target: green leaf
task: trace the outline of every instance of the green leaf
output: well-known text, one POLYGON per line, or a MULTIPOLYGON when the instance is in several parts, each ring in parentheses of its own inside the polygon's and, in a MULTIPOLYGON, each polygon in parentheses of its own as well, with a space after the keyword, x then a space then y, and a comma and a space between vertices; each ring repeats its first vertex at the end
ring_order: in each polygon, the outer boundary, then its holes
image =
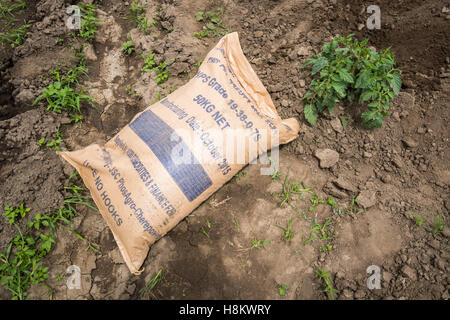
POLYGON ((396 96, 399 93, 401 88, 402 82, 400 75, 397 71, 396 73, 393 73, 388 79, 389 84, 393 90, 396 96))
POLYGON ((372 91, 368 90, 365 91, 364 90, 360 97, 359 102, 362 103, 372 98, 372 97, 376 97, 377 93, 377 92, 372 91))
POLYGON ((344 81, 348 83, 354 83, 354 80, 351 74, 345 69, 342 69, 338 71, 340 78, 344 81))
POLYGON ((343 98, 346 96, 346 87, 347 87, 345 83, 343 82, 332 82, 332 85, 334 89, 342 99, 343 98))
POLYGON ((305 119, 313 126, 317 123, 318 115, 316 108, 315 109, 314 105, 308 104, 306 106, 305 104, 304 111, 305 119))
POLYGON ((368 87, 370 82, 371 72, 366 69, 364 69, 364 70, 360 72, 358 76, 355 84, 355 88, 366 88, 368 87))
POLYGON ((314 63, 314 64, 312 68, 312 75, 316 74, 319 71, 329 63, 328 59, 322 56, 314 63))

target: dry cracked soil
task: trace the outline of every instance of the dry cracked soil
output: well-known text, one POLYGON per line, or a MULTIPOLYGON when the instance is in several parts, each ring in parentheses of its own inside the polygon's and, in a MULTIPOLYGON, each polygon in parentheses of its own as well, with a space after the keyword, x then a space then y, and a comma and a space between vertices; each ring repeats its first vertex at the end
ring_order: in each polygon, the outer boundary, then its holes
MULTIPOLYGON (((61 64, 74 64, 71 46, 80 47, 65 24, 68 17, 65 9, 78 1, 43 0, 26 2, 27 7, 16 15, 19 20, 26 19, 30 27, 23 43, 13 48, 4 43, 0 56, 0 207, 23 204, 31 210, 23 225, 37 213, 50 211, 63 205, 66 181, 74 170, 51 149, 37 146, 38 139, 53 140, 59 127, 63 135, 62 149, 75 150, 93 143, 103 143, 113 136, 139 112, 189 80, 196 72, 198 63, 217 42, 218 38, 196 39, 192 34, 203 27, 195 18, 196 12, 224 8, 223 24, 232 31, 237 31, 246 57, 270 93, 282 118, 297 117, 301 125, 300 137, 280 149, 280 179, 259 175, 259 165, 248 166, 151 247, 141 276, 132 275, 124 263, 112 234, 100 214, 84 206, 77 206, 79 214, 72 220, 71 228, 88 240, 83 241, 65 228, 57 228, 54 248, 42 263, 50 268, 46 283, 53 299, 328 299, 315 273, 318 268, 328 271, 338 299, 448 299, 450 295, 449 270, 449 198, 450 176, 449 160, 450 46, 450 2, 442 0, 378 0, 381 11, 381 30, 368 30, 365 24, 368 17, 366 2, 361 0, 213 0, 140 0, 148 18, 157 21, 145 35, 128 16, 133 1, 101 0, 96 15, 101 21, 97 35, 84 50, 89 74, 80 83, 97 102, 95 109, 83 104, 84 122, 72 124, 67 113, 55 114, 32 102, 50 82, 49 70, 61 64), (363 129, 360 119, 361 107, 340 104, 333 115, 324 115, 313 128, 304 120, 302 99, 311 81, 310 70, 301 67, 308 57, 320 52, 322 45, 336 36, 351 34, 360 39, 367 37, 376 49, 391 47, 402 74, 402 90, 393 102, 383 127, 375 130, 363 129), (154 73, 141 74, 142 59, 136 51, 129 56, 122 55, 121 46, 131 37, 138 51, 155 52, 155 62, 176 59, 169 66, 169 80, 157 85, 154 73), (279 196, 286 175, 293 181, 302 181, 324 201, 332 195, 337 207, 320 203, 311 210, 310 193, 303 199, 290 199, 296 206, 282 205, 279 196), (81 269, 81 288, 68 289, 66 268, 75 264, 81 269), (369 289, 367 268, 372 265, 380 266, 381 289, 369 289), (141 290, 160 270, 164 277, 150 292, 141 290), (280 240, 284 230, 276 226, 286 226, 290 220, 293 237, 288 241, 280 240), (439 213, 444 221, 441 232, 433 232, 432 227, 439 213), (251 248, 253 239, 265 239, 264 248, 251 248), (318 226, 330 239, 325 241, 311 229, 318 226), (98 252, 87 249, 87 241, 98 248, 98 252), (414 219, 420 215, 424 225, 417 226, 414 219), (355 197, 360 201, 357 207, 350 206, 355 197), (280 295, 279 286, 286 286, 286 293, 280 295)), ((0 252, 5 251, 16 230, 1 216, 0 221, 0 252)), ((43 285, 32 285, 28 299, 50 299, 49 292, 43 285)), ((0 286, 0 299, 11 299, 10 293, 0 286)))

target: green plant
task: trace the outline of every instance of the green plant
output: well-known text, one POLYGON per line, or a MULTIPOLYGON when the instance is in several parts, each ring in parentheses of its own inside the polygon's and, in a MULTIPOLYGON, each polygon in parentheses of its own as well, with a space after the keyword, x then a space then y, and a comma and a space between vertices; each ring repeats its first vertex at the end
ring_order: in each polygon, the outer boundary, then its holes
POLYGON ((159 84, 163 83, 169 78, 168 67, 167 63, 174 61, 176 59, 168 59, 163 62, 161 62, 158 66, 153 69, 157 74, 156 82, 159 84))
POLYGON ((204 60, 202 59, 200 60, 196 63, 193 65, 198 68, 199 68, 201 64, 202 64, 204 60))
POLYGON ((239 222, 234 214, 232 214, 234 227, 237 231, 241 231, 240 230, 239 222))
POLYGON ((415 216, 414 214, 414 219, 415 225, 420 227, 421 225, 422 227, 423 221, 423 216, 415 216))
POLYGON ((0 18, 10 17, 14 17, 14 12, 18 10, 22 10, 26 8, 26 4, 24 0, 0 0, 0 18))
POLYGON ((327 204, 333 207, 334 208, 336 208, 336 204, 332 195, 326 200, 320 200, 315 192, 313 192, 313 197, 310 198, 311 206, 309 207, 309 211, 314 211, 318 204, 327 204))
POLYGON ((152 53, 146 56, 145 57, 144 52, 141 56, 144 60, 144 65, 141 69, 141 73, 143 74, 149 71, 149 70, 153 70, 154 67, 155 69, 156 64, 155 60, 154 62, 155 53, 152 53))
POLYGON ((278 291, 280 296, 285 296, 289 287, 286 285, 279 285, 278 287, 278 291))
POLYGON ((54 139, 46 144, 47 147, 53 147, 56 151, 60 151, 59 143, 63 142, 63 138, 62 134, 59 130, 59 126, 56 131, 56 139, 54 139))
POLYGON ((133 0, 135 1, 131 4, 129 17, 137 24, 137 28, 145 34, 147 34, 149 28, 155 26, 158 22, 154 19, 153 19, 149 21, 145 14, 147 10, 148 9, 144 7, 139 5, 140 0, 133 0))
POLYGON ((333 246, 331 244, 327 243, 326 242, 325 246, 323 246, 319 247, 319 251, 322 252, 328 252, 332 250, 333 248, 333 246))
POLYGON ((167 63, 168 63, 175 60, 173 59, 168 59, 158 65, 157 65, 155 61, 154 62, 155 53, 152 53, 146 56, 143 54, 141 55, 144 60, 144 65, 141 69, 141 73, 143 74, 149 71, 150 70, 154 72, 156 72, 157 76, 156 81, 159 85, 167 80, 169 76, 167 63))
POLYGON ((43 147, 46 143, 46 142, 45 138, 41 138, 37 143, 37 144, 39 147, 43 147))
POLYGON ((279 180, 280 178, 280 173, 277 169, 271 176, 271 179, 274 180, 279 180))
POLYGON ((94 39, 96 34, 98 31, 97 26, 100 25, 100 20, 94 16, 96 15, 97 5, 93 3, 92 4, 84 3, 80 3, 81 19, 81 27, 77 35, 88 41, 94 39))
POLYGON ((335 300, 335 295, 338 291, 337 289, 333 288, 333 284, 328 272, 325 271, 320 268, 317 268, 315 272, 316 277, 320 280, 319 281, 323 282, 324 292, 326 292, 329 299, 331 300, 335 300))
POLYGON ((148 296, 151 292, 156 286, 159 283, 163 280, 163 271, 161 268, 156 275, 150 280, 147 283, 141 290, 140 288, 139 294, 145 293, 148 296))
POLYGON ((3 32, 0 32, 0 43, 2 44, 7 43, 13 48, 21 44, 24 40, 30 25, 25 22, 24 20, 24 24, 18 27, 9 27, 9 22, 6 27, 7 30, 3 32))
POLYGON ((350 206, 346 209, 344 210, 345 214, 355 214, 357 215, 363 213, 363 211, 359 208, 358 199, 353 197, 350 206))
POLYGON ((445 223, 444 223, 442 215, 439 212, 437 216, 438 217, 433 217, 433 219, 432 232, 435 234, 442 233, 445 223))
POLYGON ((333 236, 335 235, 335 231, 331 227, 332 223, 331 219, 328 219, 322 224, 318 222, 317 218, 313 218, 315 219, 311 222, 311 229, 308 238, 304 234, 302 237, 302 241, 304 246, 310 242, 315 242, 316 238, 326 243, 324 244, 326 245, 318 247, 320 252, 327 252, 332 250, 333 246, 329 242, 333 240, 333 236))
POLYGON ((237 250, 240 251, 249 251, 253 249, 261 249, 261 248, 265 249, 265 247, 264 243, 269 242, 271 241, 267 239, 258 239, 255 237, 252 241, 252 246, 247 248, 241 248, 237 250))
POLYGON ((276 227, 277 227, 284 231, 284 233, 281 237, 281 240, 284 241, 290 241, 293 237, 295 234, 295 232, 291 230, 291 225, 295 217, 289 220, 287 226, 285 227, 277 225, 276 227))
POLYGON ((282 185, 282 193, 275 195, 282 199, 282 203, 281 201, 280 206, 281 207, 285 204, 289 204, 292 208, 293 206, 291 202, 292 195, 299 195, 300 200, 301 199, 303 192, 312 193, 310 194, 315 194, 310 188, 306 188, 303 182, 304 181, 302 181, 298 183, 293 183, 289 178, 289 170, 286 176, 282 185), (302 187, 299 186, 301 185, 302 187))
POLYGON ((371 48, 367 47, 368 39, 358 42, 351 34, 345 37, 341 36, 324 45, 321 53, 308 59, 302 66, 312 65, 312 75, 318 75, 312 81, 309 89, 302 99, 305 103, 304 112, 305 118, 311 125, 315 125, 320 114, 327 110, 331 114, 334 110, 335 104, 345 98, 350 102, 358 98, 359 103, 368 103, 368 110, 362 114, 363 126, 370 128, 378 128, 382 125, 384 116, 388 115, 390 101, 399 93, 401 86, 400 70, 394 68, 395 60, 389 48, 379 53, 371 48))
POLYGON ((45 99, 47 103, 47 109, 56 113, 62 113, 62 111, 68 111, 73 121, 80 122, 83 118, 81 115, 81 106, 83 102, 86 102, 93 107, 95 107, 94 100, 93 98, 86 94, 83 88, 77 89, 81 76, 87 75, 87 69, 85 65, 85 58, 81 51, 75 54, 79 61, 78 65, 71 68, 64 67, 60 67, 50 70, 50 74, 52 74, 55 81, 47 86, 35 100, 33 106, 42 99, 45 99))
POLYGON ((247 173, 247 172, 243 170, 244 171, 239 172, 233 176, 237 179, 235 180, 240 180, 241 178, 246 177, 247 173))
POLYGON ((65 40, 61 38, 57 38, 55 41, 55 44, 58 45, 63 43, 64 41, 65 40))
POLYGON ((7 206, 4 208, 5 210, 4 214, 6 218, 7 218, 10 225, 14 224, 15 223, 15 219, 20 216, 20 218, 24 218, 28 211, 29 213, 30 209, 31 208, 24 208, 24 206, 25 205, 21 204, 17 207, 7 206))
MULTIPOLYGON (((42 260, 51 250, 55 243, 55 231, 57 225, 66 225, 70 224, 70 219, 78 213, 72 204, 83 204, 93 207, 86 200, 91 197, 81 195, 80 191, 85 189, 74 185, 65 189, 71 192, 64 200, 64 206, 45 214, 38 213, 25 225, 26 229, 22 229, 17 223, 15 219, 18 216, 23 217, 31 210, 20 205, 17 209, 10 206, 5 209, 5 216, 12 225, 17 229, 17 233, 10 242, 5 252, 0 254, 0 285, 4 286, 7 290, 11 292, 13 300, 22 300, 26 298, 27 292, 32 284, 42 284, 48 277, 48 267, 43 267, 42 260)), ((48 289, 50 287, 43 285, 48 289)), ((68 179, 70 181, 73 176, 68 179)))
POLYGON ((129 55, 134 51, 135 51, 135 46, 133 41, 131 40, 130 40, 126 42, 121 46, 121 49, 123 53, 129 55))
POLYGON ((223 8, 218 8, 212 11, 202 12, 197 12, 195 16, 196 20, 200 22, 204 22, 204 25, 201 31, 196 32, 192 35, 199 39, 206 37, 214 37, 221 36, 225 35, 231 31, 228 28, 224 26, 220 17, 223 13, 223 8))

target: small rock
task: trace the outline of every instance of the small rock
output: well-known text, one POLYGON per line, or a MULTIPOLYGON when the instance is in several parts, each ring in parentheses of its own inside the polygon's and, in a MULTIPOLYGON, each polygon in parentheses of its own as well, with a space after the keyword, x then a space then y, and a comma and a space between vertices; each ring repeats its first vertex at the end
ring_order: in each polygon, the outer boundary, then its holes
POLYGON ((339 118, 335 118, 330 121, 331 128, 332 127, 336 132, 340 133, 343 133, 343 128, 341 122, 339 118))
POLYGON ((302 89, 304 87, 306 83, 305 84, 305 80, 301 79, 300 81, 299 79, 299 85, 302 89))
POLYGON ((397 168, 402 168, 404 165, 402 160, 400 156, 396 155, 395 155, 392 160, 394 164, 397 168))
POLYGON ((28 89, 24 89, 19 92, 15 98, 15 103, 19 105, 27 105, 32 104, 35 98, 35 97, 32 91, 28 89))
POLYGON ((399 120, 400 122, 400 117, 398 112, 393 112, 392 116, 394 120, 398 122, 399 120))
POLYGON ((444 226, 443 231, 443 235, 448 238, 450 238, 450 227, 448 226, 444 226))
POLYGON ((357 28, 358 30, 359 31, 360 31, 366 26, 363 24, 358 24, 357 28))
POLYGON ((126 291, 131 295, 135 292, 136 286, 136 284, 134 283, 130 285, 126 288, 126 291))
POLYGON ((417 129, 417 133, 422 134, 424 134, 426 131, 426 129, 422 127, 420 127, 417 129))
POLYGON ((92 44, 87 44, 84 49, 84 53, 85 57, 89 60, 96 61, 97 59, 97 55, 96 55, 92 44))
POLYGON ((405 265, 401 270, 403 274, 412 280, 415 281, 417 280, 417 276, 416 271, 407 265, 405 265))
POLYGON ((346 190, 353 192, 357 192, 358 191, 356 187, 349 182, 345 180, 342 176, 339 176, 339 178, 334 180, 333 183, 340 188, 346 190))
POLYGON ((383 176, 382 174, 381 179, 384 183, 390 183, 392 181, 392 177, 388 174, 384 175, 383 176))
POLYGON ((431 241, 430 240, 429 244, 431 247, 437 250, 441 249, 440 248, 440 242, 437 240, 435 239, 431 241))
POLYGON ((259 38, 263 36, 264 32, 263 34, 263 31, 257 31, 254 33, 254 37, 257 38, 259 38))
POLYGON ((344 297, 349 299, 353 299, 353 292, 349 289, 347 288, 342 291, 344 292, 342 292, 344 297))
POLYGON ((363 153, 363 157, 366 158, 371 158, 372 157, 372 153, 365 151, 363 153))
POLYGON ((360 194, 358 196, 358 203, 365 209, 367 209, 375 205, 376 203, 376 192, 374 191, 367 190, 360 192, 360 194))
POLYGON ((386 284, 389 284, 390 282, 393 278, 393 274, 389 272, 385 271, 383 271, 382 278, 384 282, 385 280, 386 284))
POLYGON ((339 153, 333 150, 329 149, 317 149, 314 154, 314 156, 320 160, 320 162, 319 166, 322 168, 329 168, 336 164, 339 160, 339 153))
POLYGON ((311 50, 307 47, 300 47, 297 51, 297 55, 300 56, 309 56, 311 54, 311 50))
POLYGON ((410 137, 406 138, 401 141, 409 148, 416 148, 418 146, 418 142, 414 140, 410 137))

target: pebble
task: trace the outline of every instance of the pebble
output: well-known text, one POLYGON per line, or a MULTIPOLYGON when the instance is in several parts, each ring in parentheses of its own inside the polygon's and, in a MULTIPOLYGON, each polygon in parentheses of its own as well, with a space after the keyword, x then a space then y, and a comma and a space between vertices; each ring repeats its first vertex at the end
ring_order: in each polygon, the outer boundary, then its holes
POLYGON ((413 139, 409 137, 402 140, 402 142, 409 148, 416 148, 418 146, 418 142, 413 139))
POLYGON ((261 31, 257 31, 254 33, 254 37, 257 38, 259 38, 263 36, 264 33, 261 31))
POLYGON ((367 209, 375 205, 376 203, 376 193, 375 191, 367 190, 363 190, 358 196, 358 203, 365 209, 367 209))
POLYGON ((404 265, 401 270, 403 274, 412 280, 415 281, 417 280, 417 276, 416 271, 407 265, 404 265))
POLYGON ((365 151, 363 153, 363 157, 366 158, 371 158, 372 157, 372 153, 365 151))
POLYGON ((336 164, 339 160, 339 153, 334 150, 328 149, 318 149, 314 152, 314 156, 320 160, 320 162, 319 166, 322 168, 329 168, 336 164))
POLYGON ((341 121, 338 117, 334 118, 330 121, 330 124, 333 129, 334 130, 339 133, 343 133, 343 131, 344 131, 342 126, 341 121))

